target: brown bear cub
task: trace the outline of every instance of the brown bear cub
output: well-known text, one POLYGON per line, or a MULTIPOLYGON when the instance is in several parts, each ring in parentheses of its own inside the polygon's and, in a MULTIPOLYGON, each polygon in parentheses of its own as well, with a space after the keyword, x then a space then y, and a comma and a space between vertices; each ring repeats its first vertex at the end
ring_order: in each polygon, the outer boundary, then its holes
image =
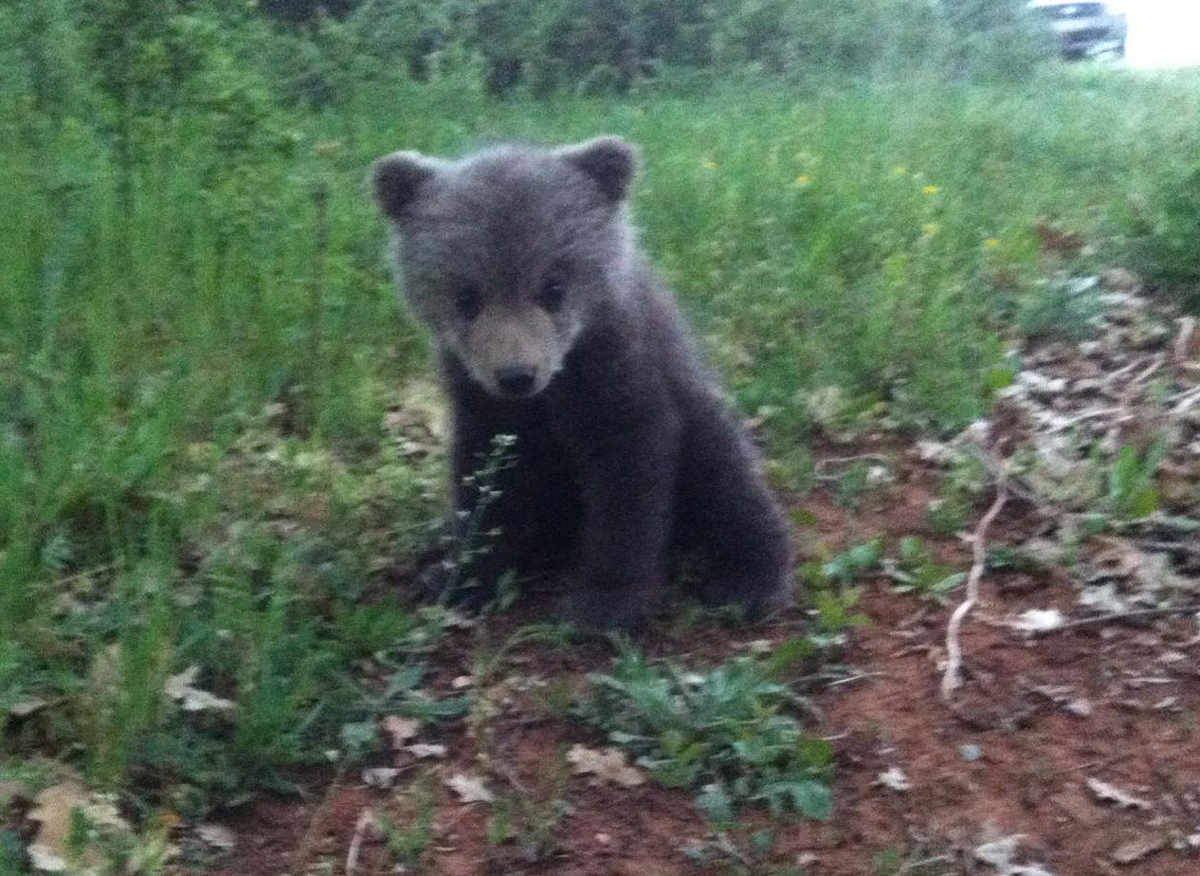
POLYGON ((638 157, 632 145, 607 137, 557 149, 503 145, 451 162, 402 151, 377 160, 373 170, 374 197, 393 226, 397 276, 411 308, 434 334, 453 414, 452 470, 457 520, 467 519, 477 502, 477 484, 468 476, 480 467, 496 435, 515 435, 515 463, 501 472, 500 495, 488 504, 480 531, 498 530, 495 544, 462 575, 487 585, 507 570, 524 571, 550 556, 570 563, 569 617, 590 629, 635 626, 659 605, 665 593, 673 556, 693 555, 700 559, 700 597, 711 603, 735 603, 758 617, 788 604, 792 593, 792 556, 786 519, 757 471, 757 457, 702 359, 669 293, 660 285, 636 243, 626 204, 638 157))

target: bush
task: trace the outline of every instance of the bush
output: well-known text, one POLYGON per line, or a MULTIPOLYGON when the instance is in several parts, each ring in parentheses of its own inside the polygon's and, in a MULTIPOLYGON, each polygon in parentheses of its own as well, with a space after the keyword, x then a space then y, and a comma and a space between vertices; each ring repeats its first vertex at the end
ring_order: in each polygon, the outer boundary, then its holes
POLYGON ((743 656, 703 673, 647 663, 641 655, 629 649, 619 657, 611 675, 595 674, 589 677, 594 698, 582 708, 581 717, 608 733, 608 739, 637 755, 638 764, 650 770, 659 782, 669 787, 698 788, 697 805, 713 822, 731 821, 738 801, 764 802, 773 812, 792 811, 810 818, 829 818, 831 751, 829 744, 807 734, 793 713, 800 710, 799 696, 777 680, 792 663, 811 652, 811 644, 801 639, 780 647, 772 661, 762 662, 743 656))
MULTIPOLYGON (((432 58, 452 45, 465 46, 481 58, 485 86, 496 95, 524 86, 540 93, 564 88, 581 92, 624 91, 637 82, 671 72, 702 70, 725 76, 748 73, 798 79, 834 74, 886 79, 913 70, 949 72, 959 76, 1028 75, 1038 57, 1049 56, 1049 47, 1021 0, 763 0, 747 0, 718 4, 694 0, 391 0, 363 0, 344 18, 345 36, 356 49, 345 57, 349 68, 370 57, 373 70, 400 68, 417 80, 427 77, 432 58)), ((295 2, 281 18, 305 21, 302 32, 319 41, 330 42, 332 18, 319 14, 294 15, 295 2)))

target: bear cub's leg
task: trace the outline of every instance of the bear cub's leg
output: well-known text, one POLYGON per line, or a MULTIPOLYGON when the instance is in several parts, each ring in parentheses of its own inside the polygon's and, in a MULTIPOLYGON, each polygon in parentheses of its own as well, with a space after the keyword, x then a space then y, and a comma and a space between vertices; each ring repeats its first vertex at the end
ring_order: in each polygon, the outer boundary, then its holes
POLYGON ((758 473, 758 459, 733 415, 715 401, 709 406, 696 406, 690 419, 678 492, 677 541, 702 554, 706 572, 699 596, 708 603, 740 605, 750 618, 759 618, 783 608, 792 602, 794 553, 784 512, 758 473))
POLYGON ((498 420, 456 398, 451 458, 452 511, 445 530, 448 542, 443 558, 429 565, 420 576, 419 591, 428 598, 438 598, 466 608, 480 609, 494 597, 496 583, 506 574, 524 575, 564 567, 575 548, 580 513, 577 494, 569 488, 575 477, 562 450, 537 429, 511 419, 498 420))
POLYGON ((585 355, 595 369, 578 362, 556 397, 555 417, 567 433, 567 444, 578 469, 582 517, 568 617, 585 629, 636 628, 659 608, 666 593, 675 487, 681 439, 679 418, 663 389, 650 377, 631 378, 626 368, 636 371, 639 363, 602 346, 598 352, 585 355))

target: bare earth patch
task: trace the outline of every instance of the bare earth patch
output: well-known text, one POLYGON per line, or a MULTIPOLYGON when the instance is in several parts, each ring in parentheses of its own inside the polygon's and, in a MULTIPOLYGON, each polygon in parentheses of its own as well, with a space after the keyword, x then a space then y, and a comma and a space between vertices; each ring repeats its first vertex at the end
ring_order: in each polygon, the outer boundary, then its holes
MULTIPOLYGON (((803 866, 802 872, 835 876, 868 873, 891 852, 904 862, 944 857, 930 873, 997 872, 971 860, 977 846, 1021 834, 1020 856, 1058 874, 1130 872, 1170 876, 1196 873, 1197 850, 1188 846, 1200 826, 1200 675, 1196 668, 1196 623, 1180 617, 1081 628, 1031 639, 997 623, 1034 606, 1073 606, 1075 585, 1059 574, 1004 573, 986 575, 983 606, 965 625, 966 684, 950 706, 940 700, 940 664, 949 609, 875 584, 860 606, 871 622, 854 630, 843 658, 861 678, 824 690, 813 699, 837 752, 834 817, 827 823, 773 821, 762 812, 750 812, 739 829, 776 828, 769 864, 803 866), (1089 788, 1089 778, 1110 784, 1147 804, 1134 807, 1103 800, 1089 788), (879 780, 892 767, 908 779, 900 791, 879 780)), ((437 784, 430 850, 417 872, 448 874, 554 873, 581 876, 709 872, 683 854, 684 846, 704 842, 711 832, 686 793, 649 784, 622 788, 571 775, 563 790, 569 809, 555 829, 553 848, 535 860, 515 842, 489 843, 486 804, 463 804, 448 787, 437 784)), ((356 776, 311 777, 309 802, 264 801, 228 820, 239 839, 237 851, 212 872, 245 875, 303 872, 324 863, 341 873, 361 814, 393 810, 395 793, 370 790, 356 776)), ((479 762, 480 740, 459 732, 441 734, 451 756, 434 767, 439 775, 489 772, 488 762, 505 764, 495 784, 520 785, 532 798, 545 793, 545 765, 577 743, 599 744, 580 723, 552 716, 516 694, 490 724, 487 763, 479 762)), ((869 533, 903 536, 920 530, 905 509, 929 498, 918 470, 852 515, 817 494, 803 503, 826 536, 869 533)), ((679 640, 660 632, 645 643, 655 655, 714 658, 751 639, 786 640, 803 622, 798 614, 757 629, 724 629, 679 640)), ((511 669, 524 677, 580 681, 586 671, 606 669, 611 658, 601 647, 551 652, 532 645, 515 652, 511 669)), ((359 874, 394 872, 382 837, 370 830, 356 862, 359 874)), ((1018 506, 999 521, 1007 539, 1018 535, 1030 516, 1018 506)), ((438 676, 458 677, 469 668, 450 659, 438 676)), ((951 538, 939 545, 966 560, 966 551, 951 538)))

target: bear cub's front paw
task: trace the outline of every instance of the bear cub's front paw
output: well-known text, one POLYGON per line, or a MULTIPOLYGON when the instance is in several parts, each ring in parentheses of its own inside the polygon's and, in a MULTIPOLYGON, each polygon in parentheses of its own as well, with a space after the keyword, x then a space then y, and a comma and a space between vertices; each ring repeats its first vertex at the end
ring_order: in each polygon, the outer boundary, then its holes
POLYGON ((717 576, 706 582, 701 592, 701 598, 707 605, 733 605, 739 607, 747 620, 758 620, 776 614, 793 604, 795 596, 795 585, 789 572, 776 574, 752 576, 736 575, 717 576))
POLYGON ((649 587, 632 587, 614 588, 591 586, 579 586, 568 597, 566 613, 568 620, 579 629, 588 632, 604 632, 618 630, 628 632, 636 631, 643 627, 662 606, 663 594, 661 588, 649 587))

